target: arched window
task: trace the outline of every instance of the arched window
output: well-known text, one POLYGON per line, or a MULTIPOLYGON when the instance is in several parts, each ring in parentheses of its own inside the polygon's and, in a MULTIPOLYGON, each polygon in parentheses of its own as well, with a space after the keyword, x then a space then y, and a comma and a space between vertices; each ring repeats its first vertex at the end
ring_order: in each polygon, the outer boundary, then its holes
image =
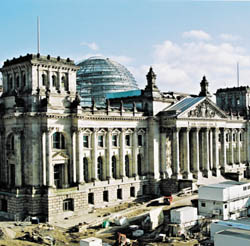
POLYGON ((9 74, 8 76, 8 80, 7 78, 8 84, 8 90, 12 90, 13 88, 13 80, 11 76, 9 74))
POLYGON ((22 86, 25 87, 26 85, 26 76, 24 72, 22 72, 22 86))
POLYGON ((6 146, 8 151, 14 151, 15 142, 14 141, 14 135, 12 134, 10 134, 7 139, 7 146, 6 146))
POLYGON ((19 76, 16 76, 16 88, 19 88, 20 84, 20 81, 19 76))
POLYGON ((54 74, 52 77, 52 86, 55 87, 56 87, 57 79, 57 78, 54 74))
POLYGON ((59 132, 55 132, 53 135, 53 148, 56 149, 65 149, 65 139, 62 133, 59 132))
POLYGON ((97 175, 99 180, 103 180, 103 162, 102 157, 99 156, 97 160, 97 175))
POLYGON ((87 182, 88 182, 88 160, 85 156, 83 159, 83 163, 84 173, 83 172, 84 176, 84 181, 87 182))
POLYGON ((142 174, 142 161, 141 154, 138 154, 137 159, 137 171, 139 176, 143 175, 142 174))
POLYGON ((46 86, 46 75, 44 74, 42 74, 42 85, 45 86, 46 86))
POLYGON ((112 177, 116 179, 117 178, 116 171, 116 157, 114 156, 112 156, 112 177))
POLYGON ((128 178, 129 176, 129 170, 130 172, 129 167, 129 157, 127 154, 125 157, 125 174, 128 178))

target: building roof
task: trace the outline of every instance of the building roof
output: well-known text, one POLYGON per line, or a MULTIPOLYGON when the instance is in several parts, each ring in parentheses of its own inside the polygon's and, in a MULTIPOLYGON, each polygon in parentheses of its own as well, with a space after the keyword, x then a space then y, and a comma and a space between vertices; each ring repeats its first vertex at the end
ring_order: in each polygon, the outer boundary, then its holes
POLYGON ((226 221, 218 221, 213 223, 224 226, 229 226, 233 228, 248 230, 250 231, 250 221, 248 220, 230 220, 226 221))
POLYGON ((214 235, 218 234, 223 235, 224 235, 232 237, 243 238, 250 240, 250 232, 249 230, 239 229, 229 229, 221 231, 220 231, 214 235))
POLYGON ((106 96, 107 99, 121 98, 128 97, 140 96, 142 95, 142 91, 140 90, 133 90, 129 91, 117 92, 111 93, 107 93, 106 96))
POLYGON ((166 112, 174 112, 175 110, 176 114, 176 115, 180 114, 187 110, 187 109, 191 107, 197 103, 198 103, 207 97, 188 97, 186 98, 185 98, 175 104, 167 109, 166 112))
POLYGON ((246 182, 239 182, 231 180, 230 181, 220 182, 222 183, 211 184, 203 186, 204 187, 209 187, 213 188, 224 189, 234 186, 246 184, 246 182))

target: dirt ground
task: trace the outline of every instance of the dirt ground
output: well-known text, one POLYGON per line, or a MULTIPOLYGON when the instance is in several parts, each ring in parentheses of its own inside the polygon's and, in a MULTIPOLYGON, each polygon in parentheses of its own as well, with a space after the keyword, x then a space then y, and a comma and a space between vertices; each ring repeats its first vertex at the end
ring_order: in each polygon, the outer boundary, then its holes
MULTIPOLYGON (((79 246, 80 239, 91 237, 97 237, 102 239, 106 243, 113 245, 115 241, 116 230, 117 231, 126 233, 126 228, 116 226, 112 226, 109 228, 102 228, 101 225, 89 225, 81 232, 72 232, 72 230, 62 228, 58 226, 45 224, 31 225, 26 225, 21 223, 9 222, 10 223, 0 222, 0 246, 27 246, 50 245, 52 241, 57 246, 62 246, 66 245, 73 246, 79 246)), ((149 211, 157 205, 154 204, 150 205, 150 202, 142 202, 138 203, 132 202, 128 202, 114 206, 100 209, 96 209, 90 216, 99 221, 102 221, 110 217, 114 214, 118 212, 129 219, 134 224, 140 224, 141 218, 143 216, 149 211)), ((175 197, 171 206, 162 205, 165 215, 169 210, 171 208, 191 204, 191 200, 197 196, 188 196, 186 197, 175 197)), ((150 242, 145 245, 184 246, 192 246, 198 243, 194 240, 188 242, 181 241, 176 238, 170 243, 159 243, 150 242)), ((63 223, 63 221, 58 224, 63 223)))

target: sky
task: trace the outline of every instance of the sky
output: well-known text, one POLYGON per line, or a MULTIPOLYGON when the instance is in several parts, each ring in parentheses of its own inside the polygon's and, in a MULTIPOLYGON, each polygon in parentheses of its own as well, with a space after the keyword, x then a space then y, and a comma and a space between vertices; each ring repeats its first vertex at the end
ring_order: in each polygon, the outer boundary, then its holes
POLYGON ((108 57, 126 66, 134 76, 140 88, 144 88, 146 84, 146 75, 151 65, 157 76, 156 82, 160 90, 193 93, 199 93, 201 80, 204 74, 209 82, 209 89, 213 94, 219 88, 237 86, 237 63, 239 63, 239 85, 250 85, 250 1, 226 1, 156 0, 0 0, 0 66, 5 60, 29 53, 37 53, 37 15, 40 19, 40 51, 42 55, 60 56, 64 58, 71 57, 76 63, 89 57, 99 55, 108 57))

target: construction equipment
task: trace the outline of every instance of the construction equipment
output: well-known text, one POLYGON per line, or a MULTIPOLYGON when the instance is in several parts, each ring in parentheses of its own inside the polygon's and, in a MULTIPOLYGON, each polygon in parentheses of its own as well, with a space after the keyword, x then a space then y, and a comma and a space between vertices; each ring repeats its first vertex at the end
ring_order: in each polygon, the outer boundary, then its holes
POLYGON ((128 246, 130 245, 130 241, 131 240, 127 239, 126 235, 119 232, 118 231, 117 236, 115 246, 128 246))

